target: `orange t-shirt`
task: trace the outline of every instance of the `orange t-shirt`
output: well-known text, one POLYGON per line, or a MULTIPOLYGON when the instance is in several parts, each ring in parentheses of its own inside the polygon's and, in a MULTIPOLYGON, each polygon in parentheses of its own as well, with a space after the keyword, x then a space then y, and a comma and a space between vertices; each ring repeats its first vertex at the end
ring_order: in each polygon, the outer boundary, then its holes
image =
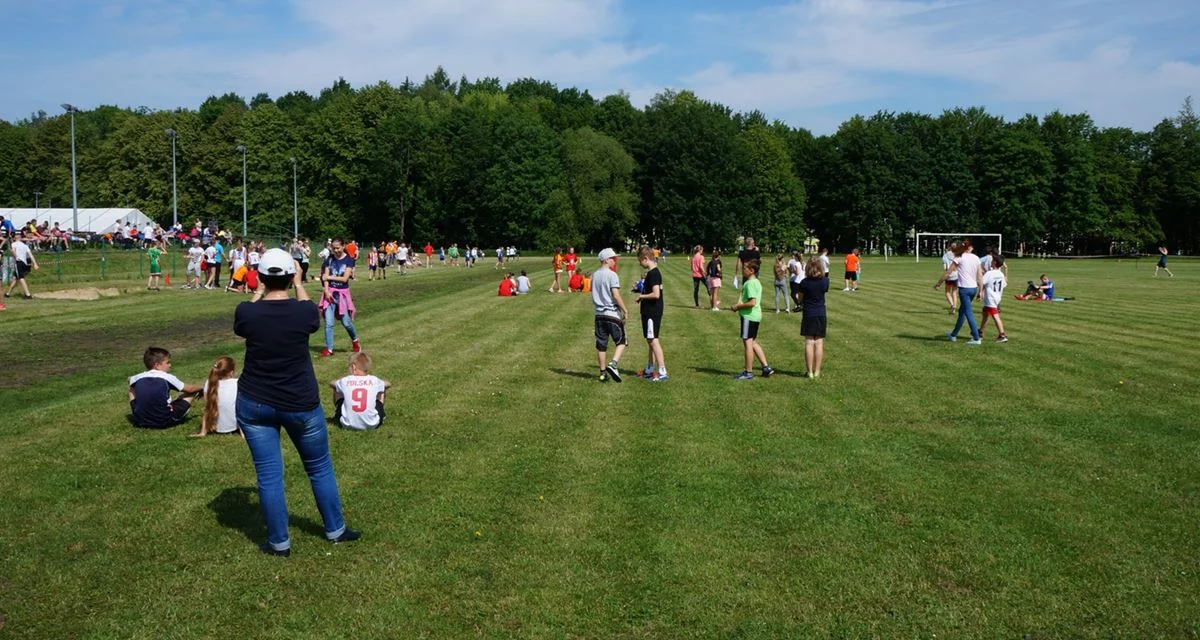
POLYGON ((556 254, 553 258, 552 262, 552 266, 553 270, 557 271, 561 271, 563 268, 563 258, 561 254, 556 254))
POLYGON ((856 255, 852 254, 848 254, 845 259, 846 271, 849 272, 855 272, 859 269, 860 257, 856 255))

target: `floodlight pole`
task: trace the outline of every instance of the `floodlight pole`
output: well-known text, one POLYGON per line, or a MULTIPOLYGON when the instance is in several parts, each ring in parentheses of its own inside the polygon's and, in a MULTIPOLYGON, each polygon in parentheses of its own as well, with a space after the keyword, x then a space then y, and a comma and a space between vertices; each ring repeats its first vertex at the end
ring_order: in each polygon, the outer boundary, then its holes
POLYGON ((71 155, 72 179, 72 196, 73 220, 72 233, 79 233, 78 222, 77 184, 76 171, 76 158, 75 137, 74 114, 79 110, 74 106, 67 103, 60 105, 68 112, 70 119, 71 155))
POLYGON ((34 192, 35 196, 35 211, 39 210, 40 209, 39 204, 39 199, 42 192, 34 192))
POLYGON ((242 237, 245 238, 248 236, 247 211, 247 166, 246 161, 247 147, 244 145, 240 145, 235 148, 243 154, 243 230, 242 237))
POLYGON ((290 158, 293 168, 293 194, 294 216, 294 228, 293 239, 298 238, 298 201, 297 178, 297 160, 294 156, 290 158))
POLYGON ((176 142, 177 132, 173 129, 169 128, 164 131, 171 141, 172 153, 172 190, 173 212, 173 221, 172 226, 173 232, 178 223, 177 196, 176 161, 176 142))

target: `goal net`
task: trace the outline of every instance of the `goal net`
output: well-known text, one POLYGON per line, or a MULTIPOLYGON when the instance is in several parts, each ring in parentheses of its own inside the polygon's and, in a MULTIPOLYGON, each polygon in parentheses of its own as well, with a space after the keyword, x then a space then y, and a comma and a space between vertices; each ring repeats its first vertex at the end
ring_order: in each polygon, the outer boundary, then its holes
POLYGON ((970 239, 977 255, 983 255, 987 249, 993 249, 997 253, 1003 253, 1002 234, 974 233, 940 233, 920 232, 915 234, 915 242, 914 253, 918 263, 922 255, 927 257, 940 258, 945 252, 949 243, 959 240, 970 239))

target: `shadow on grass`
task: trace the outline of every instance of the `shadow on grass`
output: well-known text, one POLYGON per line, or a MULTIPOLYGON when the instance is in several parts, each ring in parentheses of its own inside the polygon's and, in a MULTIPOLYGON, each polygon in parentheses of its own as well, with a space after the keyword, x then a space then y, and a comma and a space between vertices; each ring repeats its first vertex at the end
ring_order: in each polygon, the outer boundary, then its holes
POLYGON ((944 335, 936 336, 901 334, 896 334, 895 337, 905 339, 919 341, 948 342, 948 339, 944 335))
POLYGON ((724 370, 705 367, 691 367, 695 372, 700 373, 731 378, 741 372, 740 371, 724 370))
MULTIPOLYGON (((221 526, 239 531, 245 535, 247 539, 256 544, 266 539, 268 533, 256 500, 257 490, 253 487, 235 487, 222 490, 207 506, 216 515, 217 521, 221 526)), ((290 524, 308 534, 324 538, 324 527, 308 518, 291 515, 289 519, 290 524)))
POLYGON ((561 368, 551 368, 550 371, 557 374, 572 377, 591 380, 594 376, 593 375, 585 372, 573 371, 561 368))

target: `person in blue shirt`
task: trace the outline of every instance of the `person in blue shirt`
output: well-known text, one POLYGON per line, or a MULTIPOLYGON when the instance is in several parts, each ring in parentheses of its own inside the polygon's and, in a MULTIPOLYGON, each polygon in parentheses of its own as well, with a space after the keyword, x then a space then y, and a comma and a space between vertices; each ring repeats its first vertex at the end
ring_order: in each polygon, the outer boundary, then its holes
POLYGON ((1048 279, 1048 275, 1043 273, 1040 277, 1040 285, 1038 286, 1039 294, 1039 299, 1047 301, 1053 301, 1054 297, 1054 282, 1048 279))

